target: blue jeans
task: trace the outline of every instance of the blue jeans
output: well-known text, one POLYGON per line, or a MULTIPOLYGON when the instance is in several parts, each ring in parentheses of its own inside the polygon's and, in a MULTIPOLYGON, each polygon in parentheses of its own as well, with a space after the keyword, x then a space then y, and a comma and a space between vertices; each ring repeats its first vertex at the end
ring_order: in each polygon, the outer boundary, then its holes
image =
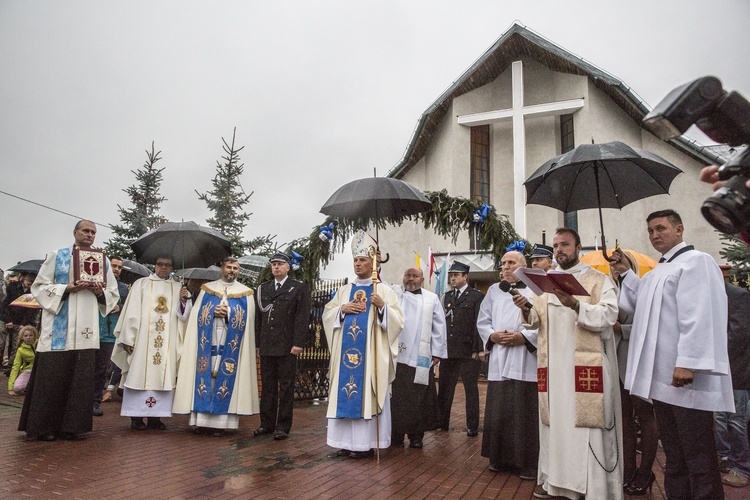
POLYGON ((746 390, 733 390, 736 413, 720 412, 714 412, 716 444, 717 453, 722 459, 727 458, 730 469, 750 479, 750 450, 747 433, 748 399, 750 391, 746 390))

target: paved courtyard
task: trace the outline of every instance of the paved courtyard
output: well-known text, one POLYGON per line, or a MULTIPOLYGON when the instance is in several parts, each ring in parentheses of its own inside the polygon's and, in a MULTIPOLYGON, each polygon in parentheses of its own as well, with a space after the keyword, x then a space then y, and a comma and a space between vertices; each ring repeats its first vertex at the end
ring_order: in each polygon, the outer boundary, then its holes
MULTIPOLYGON (((480 456, 481 436, 469 439, 464 432, 463 390, 458 384, 450 432, 429 432, 425 437, 425 447, 420 450, 406 448, 382 450, 380 464, 374 459, 355 460, 335 457, 335 451, 325 445, 325 406, 304 402, 296 403, 294 425, 289 440, 278 442, 267 436, 253 438, 252 431, 260 424, 257 416, 243 418, 238 432, 219 438, 196 435, 189 430, 186 415, 167 420, 167 431, 131 431, 128 419, 119 416, 120 403, 110 402, 102 404, 105 415, 94 420, 94 431, 82 441, 37 442, 25 440, 25 434, 16 431, 23 397, 0 396, 0 439, 2 452, 0 482, 0 498, 134 498, 344 498, 348 499, 393 498, 532 498, 533 483, 508 474, 488 471, 488 461, 480 456)), ((665 457, 660 450, 654 469, 657 479, 651 498, 664 499, 662 465, 665 457)), ((726 487, 728 499, 748 498, 750 488, 738 490, 726 487)), ((481 398, 484 402, 484 384, 480 384, 481 398)))

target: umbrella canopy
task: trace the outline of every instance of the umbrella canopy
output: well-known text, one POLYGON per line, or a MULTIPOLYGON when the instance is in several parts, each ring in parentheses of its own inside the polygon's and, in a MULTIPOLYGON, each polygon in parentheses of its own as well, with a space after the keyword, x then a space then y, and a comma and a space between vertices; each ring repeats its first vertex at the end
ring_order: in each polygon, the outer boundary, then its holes
POLYGON ((176 274, 184 279, 190 279, 214 281, 222 278, 222 276, 220 267, 215 266, 211 266, 208 268, 191 268, 176 272, 176 274))
POLYGON ((396 179, 384 177, 374 177, 355 180, 344 185, 337 190, 320 209, 321 213, 335 217, 364 218, 378 219, 382 217, 391 218, 411 215, 427 211, 432 209, 432 204, 418 189, 403 181, 396 179))
POLYGON ((123 258, 123 266, 120 277, 120 281, 127 284, 132 284, 138 279, 149 276, 151 272, 147 267, 137 262, 123 258))
POLYGON ((584 209, 598 208, 602 235, 602 252, 606 259, 602 208, 621 208, 635 201, 659 194, 667 194, 673 179, 683 171, 660 157, 648 151, 632 148, 620 141, 601 144, 585 144, 546 162, 531 175, 524 183, 527 193, 527 204, 537 204, 551 207, 566 212, 584 209))
POLYGON ((230 241, 219 232, 209 227, 201 226, 191 220, 185 222, 169 222, 142 235, 130 245, 140 262, 145 263, 155 264, 156 258, 161 255, 172 256, 174 267, 207 267, 219 261, 231 253, 230 241))
POLYGON ((12 306, 34 309, 41 309, 41 305, 34 298, 31 293, 27 293, 29 294, 24 294, 15 299, 15 300, 8 305, 12 306))
POLYGON ((41 266, 45 260, 42 259, 38 259, 34 260, 30 260, 17 264, 7 270, 10 272, 18 272, 38 274, 41 266))
MULTIPOLYGON (((598 270, 606 274, 610 274, 610 268, 609 263, 600 252, 589 252, 580 258, 581 261, 598 270)), ((640 278, 645 274, 653 269, 658 263, 655 259, 644 254, 639 253, 633 250, 625 250, 628 252, 636 259, 639 269, 638 274, 640 278)), ((607 252, 608 256, 612 256, 613 250, 608 250, 607 252)))

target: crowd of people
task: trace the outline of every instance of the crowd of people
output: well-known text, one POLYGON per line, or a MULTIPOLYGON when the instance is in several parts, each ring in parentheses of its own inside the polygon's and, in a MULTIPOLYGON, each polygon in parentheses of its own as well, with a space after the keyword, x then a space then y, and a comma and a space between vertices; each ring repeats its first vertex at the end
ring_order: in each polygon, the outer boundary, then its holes
MULTIPOLYGON (((460 376, 466 395, 466 436, 474 439, 482 429, 481 453, 492 472, 505 471, 536 483, 535 498, 617 498, 648 493, 656 477, 652 471, 659 439, 666 455, 665 486, 668 498, 723 498, 723 484, 740 487, 750 484, 747 413, 750 384, 750 291, 725 282, 714 258, 683 242, 684 225, 678 213, 666 209, 649 215, 645 224, 653 248, 662 255, 658 265, 642 277, 634 254, 619 248, 613 252, 609 276, 581 262, 581 237, 569 227, 556 230, 552 246, 535 245, 528 259, 534 268, 562 272, 584 289, 574 296, 559 288, 537 295, 522 277, 528 257, 512 247, 501 258, 500 279, 483 293, 469 285, 469 266, 455 261, 447 271, 452 289, 442 297, 425 289, 422 269, 405 269, 401 285, 390 285, 379 279, 376 240, 360 231, 351 241, 355 279, 338 289, 323 311, 323 324, 330 354, 327 441, 339 457, 366 458, 387 447, 423 448, 425 432, 448 432, 456 384, 460 376), (487 386, 483 427, 480 423, 479 376, 483 358, 487 364, 487 386)), ((291 259, 281 252, 271 258, 272 279, 252 290, 238 282, 239 262, 231 256, 221 262, 221 278, 190 291, 174 279, 171 255, 157 257, 154 274, 128 287, 119 281, 122 259, 111 255, 98 283, 77 279, 74 248, 91 249, 96 233, 95 224, 82 219, 73 230, 74 245, 49 253, 39 272, 8 286, 0 316, 9 362, 9 392, 26 394, 19 429, 38 440, 76 439, 92 429, 93 416, 100 415, 109 359, 121 371, 122 411, 135 431, 166 429, 162 418, 187 413, 197 433, 221 436, 228 429, 238 429, 240 415, 261 414, 254 436, 271 435, 276 441, 289 438, 292 426, 296 357, 306 348, 311 296, 307 285, 289 277, 291 259), (21 318, 8 301, 31 292, 42 307, 40 336, 34 327, 36 318, 21 318)))

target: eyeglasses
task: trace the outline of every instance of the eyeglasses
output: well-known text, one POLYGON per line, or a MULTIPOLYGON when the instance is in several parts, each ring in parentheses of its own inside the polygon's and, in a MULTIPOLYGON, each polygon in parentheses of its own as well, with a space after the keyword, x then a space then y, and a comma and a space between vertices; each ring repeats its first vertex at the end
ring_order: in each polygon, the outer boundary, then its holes
POLYGON ((158 262, 154 265, 157 267, 172 267, 172 264, 168 262, 158 262))

